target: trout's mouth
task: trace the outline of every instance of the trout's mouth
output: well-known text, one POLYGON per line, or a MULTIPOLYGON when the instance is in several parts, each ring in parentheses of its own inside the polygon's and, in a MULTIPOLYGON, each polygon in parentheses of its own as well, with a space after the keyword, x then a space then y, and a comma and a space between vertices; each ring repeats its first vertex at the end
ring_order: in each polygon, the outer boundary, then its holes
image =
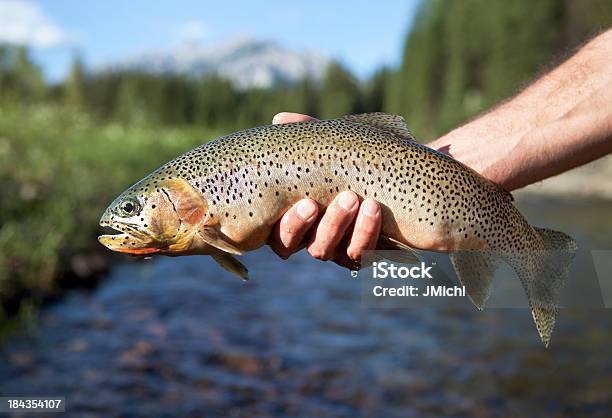
POLYGON ((113 251, 138 255, 145 255, 159 252, 162 250, 155 246, 156 241, 150 235, 134 226, 127 224, 116 224, 112 225, 106 222, 101 222, 100 225, 107 233, 98 237, 98 241, 103 245, 113 251))

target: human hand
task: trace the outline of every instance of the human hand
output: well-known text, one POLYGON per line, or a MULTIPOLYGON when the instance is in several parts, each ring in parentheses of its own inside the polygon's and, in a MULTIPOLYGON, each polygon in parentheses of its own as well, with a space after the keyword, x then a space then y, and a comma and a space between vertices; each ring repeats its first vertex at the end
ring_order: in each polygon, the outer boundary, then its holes
MULTIPOLYGON (((345 191, 336 196, 319 220, 319 206, 313 199, 302 199, 285 213, 274 229, 269 242, 270 246, 280 257, 285 259, 305 246, 312 257, 322 260, 332 260, 342 266, 352 269, 358 268, 362 252, 375 249, 380 231, 382 221, 380 205, 373 199, 367 198, 360 203, 358 195, 351 191, 345 191)), ((278 124, 308 121, 315 119, 309 116, 300 114, 283 112, 274 116, 273 123, 278 124)))

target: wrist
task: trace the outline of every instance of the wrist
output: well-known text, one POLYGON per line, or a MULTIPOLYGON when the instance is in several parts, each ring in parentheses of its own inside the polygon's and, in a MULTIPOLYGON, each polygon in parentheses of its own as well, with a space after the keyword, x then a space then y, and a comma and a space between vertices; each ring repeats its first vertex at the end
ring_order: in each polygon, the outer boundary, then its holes
POLYGON ((517 183, 515 177, 518 171, 513 169, 512 165, 517 163, 515 156, 520 155, 521 133, 514 136, 505 135, 497 129, 488 129, 482 126, 476 127, 468 125, 456 129, 427 145, 452 157, 480 174, 500 187, 507 190, 515 189, 517 183))

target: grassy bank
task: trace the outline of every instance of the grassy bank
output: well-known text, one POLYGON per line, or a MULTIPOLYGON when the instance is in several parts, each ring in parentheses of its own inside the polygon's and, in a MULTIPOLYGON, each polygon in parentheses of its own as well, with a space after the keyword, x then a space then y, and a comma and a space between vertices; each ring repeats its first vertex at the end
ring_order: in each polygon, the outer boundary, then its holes
POLYGON ((67 270, 67 260, 77 254, 97 249, 96 235, 98 217, 112 198, 153 169, 182 152, 218 135, 203 128, 163 128, 148 126, 134 126, 126 127, 116 124, 100 125, 86 115, 46 106, 24 107, 0 107, 0 300, 2 304, 0 323, 6 324, 6 317, 18 310, 29 310, 47 295, 57 290, 57 278, 67 270))

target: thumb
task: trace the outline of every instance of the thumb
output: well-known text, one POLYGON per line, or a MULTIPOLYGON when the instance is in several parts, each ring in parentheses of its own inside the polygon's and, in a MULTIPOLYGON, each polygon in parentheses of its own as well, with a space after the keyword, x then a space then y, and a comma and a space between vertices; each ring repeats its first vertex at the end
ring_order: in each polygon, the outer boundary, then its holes
POLYGON ((286 112, 282 112, 277 114, 273 117, 272 124, 281 124, 299 122, 303 122, 313 120, 317 120, 310 116, 302 114, 296 113, 286 112))

